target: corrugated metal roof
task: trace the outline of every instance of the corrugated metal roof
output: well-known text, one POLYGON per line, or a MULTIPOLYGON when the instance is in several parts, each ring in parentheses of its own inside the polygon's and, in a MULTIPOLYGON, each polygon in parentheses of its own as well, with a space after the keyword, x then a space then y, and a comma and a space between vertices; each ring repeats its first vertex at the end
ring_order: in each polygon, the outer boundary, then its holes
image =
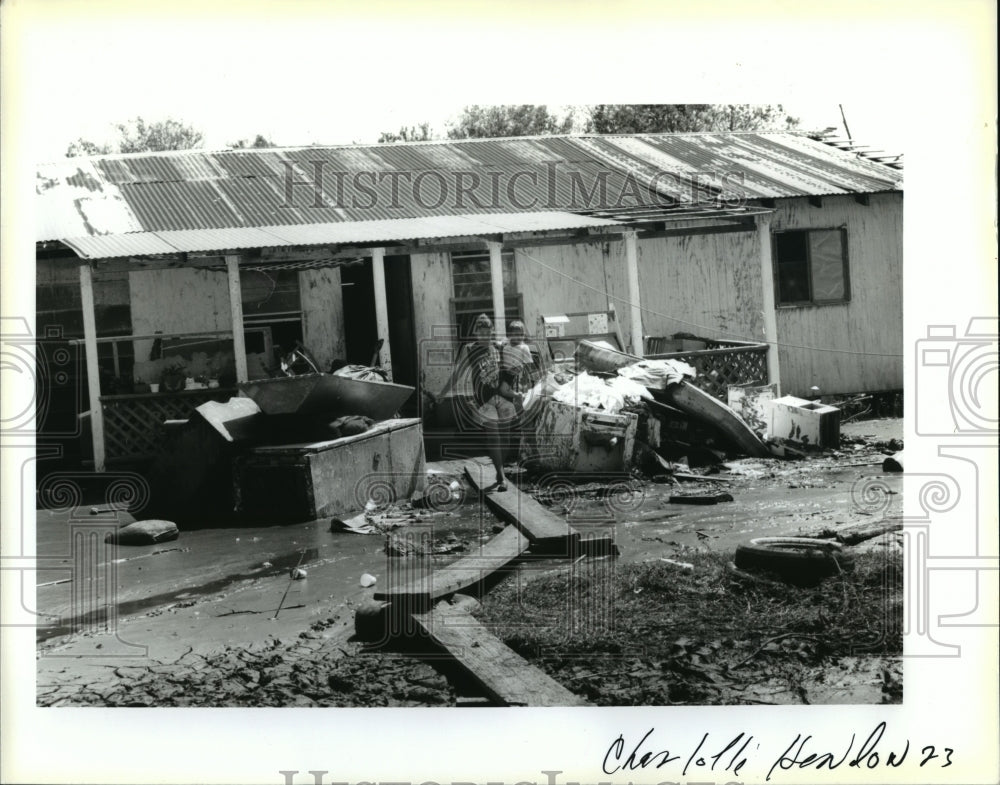
POLYGON ((503 213, 627 208, 638 205, 709 200, 716 194, 741 188, 749 199, 878 192, 902 189, 901 171, 795 133, 718 133, 677 135, 587 135, 208 152, 197 150, 70 159, 38 167, 37 241, 144 232, 164 232, 301 226, 503 213), (318 170, 324 181, 317 205, 314 184, 318 170), (446 187, 445 199, 438 199, 442 181, 446 187), (704 187, 694 192, 696 178, 704 187))
POLYGON ((66 238, 61 240, 83 258, 92 259, 250 248, 350 244, 362 245, 426 239, 492 235, 520 232, 618 227, 620 223, 606 219, 561 212, 541 212, 486 214, 277 226, 180 230, 66 238))

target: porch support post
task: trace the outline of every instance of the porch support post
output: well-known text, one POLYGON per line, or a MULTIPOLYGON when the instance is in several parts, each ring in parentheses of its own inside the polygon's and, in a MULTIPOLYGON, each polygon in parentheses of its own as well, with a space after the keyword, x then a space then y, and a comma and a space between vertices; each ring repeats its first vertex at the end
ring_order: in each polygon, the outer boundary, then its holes
POLYGON ((226 261, 228 280, 236 376, 236 381, 240 383, 248 381, 248 373, 243 320, 242 297, 238 255, 226 255, 226 261))
POLYGON ((779 367, 774 275, 772 255, 771 230, 771 215, 759 215, 755 218, 759 245, 762 282, 762 297, 764 340, 768 343, 767 364, 769 383, 775 384, 780 395, 780 378, 779 367))
POLYGON ((101 395, 98 356, 95 312, 93 290, 92 269, 88 261, 80 266, 80 275, 81 297, 90 417, 95 471, 102 473, 105 469, 105 450, 102 406, 100 400, 101 395))
POLYGON ((644 357, 644 346, 639 283, 638 272, 637 235, 636 231, 625 231, 624 236, 630 310, 631 342, 631 354, 640 357, 644 357))
POLYGON ((387 373, 389 381, 392 381, 391 353, 387 297, 384 264, 385 249, 381 247, 371 249, 377 337, 383 340, 379 355, 379 365, 387 373))
POLYGON ((494 327, 496 339, 501 341, 506 335, 506 315, 503 278, 502 243, 487 241, 490 257, 491 284, 494 316, 494 327))

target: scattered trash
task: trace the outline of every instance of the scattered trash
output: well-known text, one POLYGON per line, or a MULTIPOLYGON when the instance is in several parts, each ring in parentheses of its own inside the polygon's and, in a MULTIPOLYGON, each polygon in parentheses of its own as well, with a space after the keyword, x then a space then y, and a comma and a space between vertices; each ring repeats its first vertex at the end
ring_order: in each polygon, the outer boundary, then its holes
POLYGON ((334 533, 345 532, 359 534, 369 534, 374 533, 375 529, 367 519, 364 513, 362 513, 346 520, 335 518, 331 518, 329 532, 334 533))
POLYGON ((633 380, 645 388, 663 390, 669 385, 679 383, 688 378, 694 378, 696 374, 695 369, 687 363, 679 360, 643 360, 616 370, 620 377, 633 380))
POLYGON ((422 556, 427 554, 427 547, 426 538, 401 535, 390 535, 386 537, 384 548, 386 555, 390 557, 401 558, 412 556, 422 556))
POLYGON ((152 519, 134 522, 106 535, 105 542, 123 545, 141 545, 154 544, 174 540, 179 537, 179 531, 177 525, 170 521, 152 519))
POLYGON ((723 492, 718 493, 682 495, 674 495, 670 497, 669 502, 673 504, 682 504, 713 505, 722 502, 731 502, 734 500, 731 494, 723 492))
POLYGON ((903 452, 899 452, 892 456, 886 457, 882 463, 882 470, 886 472, 903 472, 903 452))
POLYGON ((661 557, 660 561, 680 568, 685 570, 692 571, 694 570, 694 565, 690 563, 676 561, 668 558, 661 557))
POLYGON ((650 399, 651 395, 642 385, 624 377, 606 380, 593 376, 584 371, 556 389, 552 395, 552 400, 572 406, 590 409, 599 409, 609 414, 615 414, 628 405, 634 405, 643 399, 650 399))
POLYGON ((377 578, 369 573, 365 573, 360 577, 359 584, 361 587, 366 588, 370 587, 376 584, 377 578))
POLYGON ((771 401, 768 431, 777 438, 807 446, 826 448, 836 448, 840 442, 840 409, 793 396, 785 396, 771 401))

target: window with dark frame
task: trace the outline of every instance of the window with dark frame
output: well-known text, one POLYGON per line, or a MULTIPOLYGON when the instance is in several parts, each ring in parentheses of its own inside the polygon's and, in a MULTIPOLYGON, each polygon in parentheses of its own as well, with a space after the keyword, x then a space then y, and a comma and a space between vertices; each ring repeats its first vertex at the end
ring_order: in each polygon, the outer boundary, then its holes
POLYGON ((846 232, 844 228, 782 231, 773 233, 774 247, 775 283, 778 305, 797 305, 842 303, 850 300, 850 295, 846 232))
MULTIPOLYGON (((453 294, 451 301, 453 322, 458 328, 458 339, 465 342, 471 338, 471 329, 475 319, 482 312, 494 318, 490 261, 489 251, 451 252, 451 263, 453 294)), ((517 288, 516 271, 513 251, 503 251, 502 256, 503 282, 506 319, 508 323, 513 320, 522 318, 522 300, 517 288)))

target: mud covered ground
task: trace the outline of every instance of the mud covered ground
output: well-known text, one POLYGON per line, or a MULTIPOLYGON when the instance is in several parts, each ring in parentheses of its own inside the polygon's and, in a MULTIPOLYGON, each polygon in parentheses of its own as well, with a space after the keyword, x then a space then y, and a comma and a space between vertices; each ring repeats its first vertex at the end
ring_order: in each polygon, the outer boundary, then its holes
MULTIPOLYGON (((844 424, 841 450, 797 461, 747 460, 733 462, 703 481, 637 483, 609 491, 596 482, 572 489, 522 485, 579 529, 612 527, 622 553, 618 559, 589 559, 575 564, 530 560, 485 595, 478 617, 506 642, 573 691, 600 705, 779 703, 896 703, 902 699, 901 641, 897 622, 901 600, 901 540, 894 533, 857 545, 856 571, 806 590, 730 569, 734 547, 756 536, 831 535, 843 527, 902 514, 902 477, 881 473, 882 452, 903 433, 900 419, 844 424), (670 503, 670 496, 724 489, 734 501, 705 507, 670 503)), ((472 704, 479 698, 474 687, 433 652, 373 650, 353 639, 353 610, 376 590, 358 585, 365 572, 385 585, 390 572, 443 566, 492 536, 499 524, 470 498, 446 511, 412 511, 405 505, 380 513, 382 521, 425 531, 433 546, 429 555, 387 556, 384 536, 331 533, 327 522, 258 528, 183 532, 170 546, 131 549, 116 558, 117 613, 96 623, 75 613, 70 585, 40 577, 39 610, 37 697, 39 705, 172 706, 432 706, 472 704), (289 568, 301 563, 307 579, 290 581, 289 568)), ((61 542, 73 511, 39 511, 39 541, 61 542)))

